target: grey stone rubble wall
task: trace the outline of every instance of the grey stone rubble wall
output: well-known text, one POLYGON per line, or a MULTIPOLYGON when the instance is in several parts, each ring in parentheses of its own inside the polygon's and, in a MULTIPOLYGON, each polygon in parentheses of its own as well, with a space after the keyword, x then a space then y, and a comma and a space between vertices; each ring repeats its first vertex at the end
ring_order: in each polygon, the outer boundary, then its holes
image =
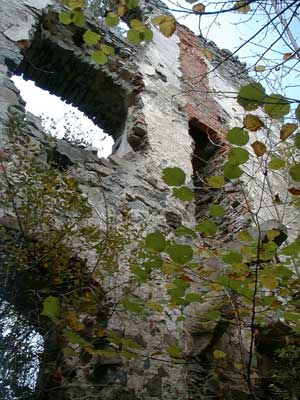
MULTIPOLYGON (((94 222, 99 223, 98 213, 105 215, 104 192, 109 211, 112 215, 117 215, 122 204, 126 203, 137 225, 147 221, 147 230, 160 229, 169 232, 184 221, 187 225, 194 221, 194 206, 185 207, 169 196, 170 191, 162 181, 161 174, 162 167, 175 165, 181 167, 189 177, 192 173, 191 161, 192 140, 189 135, 187 115, 183 112, 188 100, 176 95, 181 92, 183 79, 178 36, 166 39, 155 30, 153 43, 138 51, 108 31, 103 26, 99 27, 107 42, 117 49, 117 57, 103 67, 96 67, 90 60, 90 51, 83 45, 74 42, 74 28, 61 26, 57 21, 56 13, 57 7, 51 8, 52 1, 42 0, 0 1, 0 32, 1 37, 0 58, 0 130, 1 148, 6 145, 5 127, 8 117, 8 108, 25 117, 25 105, 10 78, 13 73, 24 73, 28 79, 33 78, 42 88, 47 88, 78 106, 112 134, 116 141, 113 154, 107 159, 99 159, 94 152, 72 147, 67 141, 59 140, 49 143, 41 128, 39 120, 26 113, 26 133, 32 142, 67 164, 69 172, 79 180, 82 189, 95 210, 94 222), (67 70, 68 59, 77 63, 75 68, 67 70), (53 74, 43 74, 46 65, 53 74)), ((179 340, 187 352, 191 352, 191 369, 178 364, 161 363, 154 360, 139 360, 124 364, 118 359, 101 381, 101 387, 92 384, 85 374, 83 368, 78 367, 76 381, 65 382, 67 388, 61 395, 62 400, 93 399, 113 400, 117 398, 131 400, 139 399, 168 400, 208 399, 212 396, 219 396, 224 388, 220 388, 218 378, 207 373, 206 368, 200 365, 206 350, 211 350, 213 340, 218 340, 218 348, 229 349, 238 358, 237 334, 226 326, 221 327, 214 323, 204 327, 193 318, 179 328, 175 321, 176 311, 168 321, 163 316, 147 317, 128 316, 122 319, 113 316, 108 326, 135 338, 139 336, 142 343, 146 343, 148 352, 160 349, 162 341, 167 337, 179 340)), ((224 100, 215 95, 215 101, 220 105, 220 115, 227 116, 226 125, 233 126, 241 123, 242 111, 234 99, 224 100)), ((237 82, 229 80, 228 75, 215 71, 210 77, 209 86, 217 91, 235 91, 237 82)), ((223 227, 231 234, 245 224, 245 215, 238 215, 230 200, 224 198, 230 205, 230 223, 223 227)), ((209 308, 210 304, 204 304, 199 310, 191 306, 188 312, 196 314, 209 308)), ((217 60, 225 54, 211 47, 217 60)), ((230 185, 225 188, 228 193, 234 189, 230 185)), ((89 19, 89 26, 94 27, 95 21, 89 19)), ((208 68, 213 68, 213 64, 206 61, 208 68)), ((102 359, 103 365, 110 362, 102 359)), ((236 396, 242 395, 237 389, 236 396)), ((50 399, 57 398, 55 393, 50 399)))
MULTIPOLYGON (((123 136, 116 152, 107 160, 98 160, 95 154, 74 148, 64 141, 53 142, 49 145, 36 118, 26 114, 27 125, 23 135, 29 135, 31 143, 46 149, 69 166, 69 172, 78 179, 91 204, 100 213, 105 214, 105 206, 102 195, 104 191, 110 214, 115 215, 122 203, 126 202, 137 224, 146 221, 148 230, 156 228, 168 230, 170 224, 174 227, 184 219, 191 219, 189 212, 180 204, 168 197, 169 190, 161 181, 161 170, 163 165, 175 164, 186 158, 187 172, 190 172, 189 158, 190 152, 186 122, 182 117, 174 121, 167 97, 157 102, 153 111, 148 100, 149 111, 145 109, 143 103, 147 99, 140 95, 142 80, 138 69, 127 52, 124 59, 121 55, 101 70, 104 82, 112 80, 115 86, 112 90, 122 86, 124 104, 129 114, 125 119, 122 133, 121 125, 112 131, 117 138, 123 136), (164 148, 159 148, 161 138, 160 119, 166 123, 164 127, 166 143, 164 148), (173 132, 172 126, 176 127, 177 139, 168 140, 166 136, 168 132, 173 132), (169 109, 167 117, 160 115, 163 102, 169 109), (146 150, 148 153, 135 153, 132 148, 146 150), (172 156, 167 155, 171 143, 173 147, 172 156), (156 139, 151 137, 151 132, 156 135, 156 139)), ((51 48, 51 43, 66 51, 86 63, 89 55, 85 55, 72 44, 66 30, 52 32, 46 29, 41 30, 40 23, 48 12, 44 8, 48 2, 30 3, 25 1, 0 2, 1 20, 1 47, 0 51, 1 69, 0 119, 1 125, 1 142, 4 149, 7 139, 5 135, 5 125, 8 119, 8 109, 25 117, 25 104, 10 78, 14 72, 25 73, 27 78, 33 77, 41 86, 67 98, 71 101, 77 97, 78 92, 69 93, 67 88, 60 87, 58 71, 54 81, 50 83, 44 80, 53 78, 43 74, 43 65, 35 65, 40 61, 37 53, 29 49, 24 58, 22 46, 27 46, 33 39, 33 46, 46 38, 51 48)), ((107 373, 101 382, 100 388, 88 381, 81 366, 77 368, 76 375, 76 382, 66 381, 63 391, 45 394, 46 398, 77 399, 84 398, 88 400, 96 398, 111 399, 121 398, 126 399, 146 398, 163 399, 187 398, 188 392, 183 383, 184 373, 180 365, 168 364, 164 367, 160 363, 153 361, 144 364, 143 360, 123 365, 118 361, 118 370, 106 368, 107 373)), ((110 322, 110 328, 121 329, 123 333, 134 337, 143 333, 143 342, 151 348, 159 349, 161 338, 171 330, 176 338, 176 324, 171 320, 166 332, 162 316, 155 323, 162 326, 154 335, 150 327, 155 321, 146 318, 142 319, 129 315, 127 322, 121 321, 116 318, 110 322)), ((104 117, 113 124, 115 109, 104 111, 104 117)), ((47 49, 40 48, 41 58, 48 58, 47 49)), ((117 37, 113 45, 120 49, 120 42, 117 37)), ((56 68, 54 60, 52 64, 48 64, 51 70, 56 68)), ((84 110, 85 101, 78 105, 84 110)), ((90 66, 90 73, 98 67, 90 66)), ((154 90, 149 88, 150 99, 154 90)), ((105 95, 100 102, 105 103, 105 95)), ((42 365, 40 369, 45 370, 46 366, 42 365)), ((80 71, 76 71, 80 80, 80 71)), ((95 213, 95 221, 99 219, 95 213)), ((176 84, 180 87, 178 78, 176 84)))

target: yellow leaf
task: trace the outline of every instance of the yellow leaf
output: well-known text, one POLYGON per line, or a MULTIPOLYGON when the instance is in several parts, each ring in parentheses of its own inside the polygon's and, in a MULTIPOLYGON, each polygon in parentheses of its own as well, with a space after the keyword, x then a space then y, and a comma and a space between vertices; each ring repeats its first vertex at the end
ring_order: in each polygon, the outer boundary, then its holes
POLYGON ((281 127, 280 134, 280 138, 283 142, 285 140, 290 136, 291 136, 293 132, 297 129, 298 125, 296 124, 290 123, 286 123, 281 127))
POLYGON ((244 0, 240 0, 242 1, 238 1, 235 3, 233 8, 237 10, 236 11, 243 13, 248 13, 251 9, 250 4, 249 6, 248 1, 244 0))
POLYGON ((84 328, 84 324, 82 324, 74 312, 71 312, 67 314, 66 319, 67 323, 70 327, 71 328, 76 332, 81 330, 84 328))
POLYGON ((205 5, 202 4, 202 3, 199 3, 195 4, 192 8, 193 11, 199 13, 204 13, 205 11, 205 5))
POLYGON ((283 59, 286 60, 288 60, 294 58, 295 56, 295 54, 293 53, 286 53, 283 55, 283 59))
POLYGON ((213 55, 211 51, 210 50, 206 48, 202 48, 201 50, 205 57, 210 61, 213 59, 213 55))
POLYGON ((252 147, 257 157, 260 157, 264 155, 267 149, 266 148, 265 144, 259 141, 255 141, 255 142, 251 144, 252 147))
POLYGON ((164 311, 164 308, 158 303, 153 301, 149 301, 144 305, 148 308, 153 311, 162 312, 164 311))
POLYGON ((96 336, 99 337, 104 337, 106 336, 106 332, 104 328, 100 327, 95 333, 96 336))
POLYGON ((165 36, 167 37, 171 37, 174 33, 176 30, 176 22, 174 18, 171 20, 169 20, 160 24, 159 25, 160 32, 165 36))
POLYGON ((269 241, 273 241, 273 239, 280 235, 281 232, 279 230, 273 229, 267 232, 267 237, 269 241))
POLYGON ((151 21, 151 23, 155 25, 159 25, 164 22, 166 21, 166 16, 162 15, 161 15, 154 17, 151 21))
POLYGON ((167 275, 172 275, 180 271, 181 269, 182 268, 170 263, 164 262, 161 268, 164 274, 165 273, 167 275))
POLYGON ((118 14, 121 18, 122 17, 126 14, 128 10, 126 6, 122 5, 118 7, 118 14))
POLYGON ((278 300, 275 300, 271 303, 270 307, 275 308, 276 308, 282 305, 282 302, 278 300))
POLYGON ((251 114, 247 114, 249 115, 246 115, 243 121, 244 127, 249 130, 255 132, 259 129, 263 127, 264 127, 264 123, 262 122, 260 118, 259 118, 255 115, 251 114))
POLYGON ((291 193, 291 194, 295 196, 299 196, 300 194, 300 189, 295 187, 292 187, 287 190, 291 193))
POLYGON ((241 370, 243 368, 243 364, 241 363, 236 362, 235 364, 234 362, 234 368, 238 370, 241 370))
POLYGON ((222 352, 224 351, 218 350, 214 350, 213 355, 215 359, 221 359, 226 357, 226 353, 222 352))
POLYGON ((255 65, 254 67, 254 71, 258 72, 262 72, 266 70, 266 66, 262 65, 255 65))
POLYGON ((266 276, 261 277, 260 281, 262 286, 268 289, 272 290, 278 287, 278 283, 275 277, 271 275, 268 275, 266 276))
POLYGON ((219 291, 223 291, 221 290, 223 289, 221 285, 216 283, 211 283, 209 286, 211 290, 219 292, 219 291))

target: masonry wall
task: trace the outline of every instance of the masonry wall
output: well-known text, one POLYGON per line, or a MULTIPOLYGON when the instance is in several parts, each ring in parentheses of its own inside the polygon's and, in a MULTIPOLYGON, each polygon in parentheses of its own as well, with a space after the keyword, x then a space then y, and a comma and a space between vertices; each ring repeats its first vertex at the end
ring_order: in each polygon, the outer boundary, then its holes
MULTIPOLYGON (((185 207, 170 196, 170 189, 162 182, 161 171, 165 166, 178 166, 184 170, 192 183, 193 167, 191 160, 195 145, 190 133, 190 123, 204 136, 199 139, 198 152, 208 161, 198 172, 204 176, 220 171, 228 145, 224 142, 227 128, 242 123, 242 109, 233 99, 226 100, 212 94, 213 90, 236 91, 238 83, 248 81, 242 65, 236 60, 222 66, 224 73, 220 70, 207 74, 221 58, 226 57, 226 53, 209 44, 216 58, 210 63, 202 54, 203 43, 186 28, 179 25, 175 35, 168 40, 155 30, 153 43, 136 49, 103 27, 97 27, 108 42, 116 48, 117 56, 104 66, 95 66, 90 58, 90 50, 75 40, 79 28, 62 26, 57 20, 58 4, 46 0, 0 0, 1 47, 0 52, 0 135, 2 148, 7 147, 6 126, 9 117, 8 110, 16 112, 27 121, 23 134, 43 151, 50 147, 37 118, 25 113, 25 105, 11 79, 12 74, 24 74, 26 79, 32 79, 40 86, 76 105, 115 138, 113 154, 107 159, 98 159, 95 152, 75 148, 62 139, 51 143, 51 152, 57 158, 64 159, 70 174, 79 180, 81 188, 96 211, 92 222, 99 224, 99 214, 119 215, 125 203, 137 227, 147 221, 147 231, 162 229, 170 233, 183 222, 188 225, 194 221, 196 209, 198 217, 204 215, 211 200, 217 200, 229 209, 223 224, 226 240, 230 240, 249 220, 243 208, 243 199, 233 184, 228 183, 223 191, 198 189, 196 204, 185 207), (229 75, 232 65, 242 75, 238 80, 229 75), (208 136, 212 147, 207 144, 208 136)), ((126 362, 121 359, 97 360, 97 365, 102 373, 97 384, 91 379, 93 364, 83 365, 77 360, 65 358, 60 361, 62 366, 76 365, 75 376, 66 375, 55 390, 50 390, 44 383, 38 399, 82 399, 129 400, 142 399, 153 400, 229 398, 234 399, 248 398, 247 390, 239 383, 228 383, 210 373, 210 357, 203 362, 203 355, 207 349, 211 352, 218 334, 218 348, 237 353, 237 333, 227 326, 220 327, 216 322, 202 327, 197 322, 197 315, 210 308, 210 304, 203 304, 200 309, 190 308, 191 318, 184 323, 176 324, 176 311, 170 309, 168 320, 163 313, 146 316, 126 315, 121 318, 115 313, 107 323, 108 327, 140 341, 149 355, 158 353, 166 337, 179 341, 189 355, 186 363, 162 363, 156 356, 126 362)), ((41 366, 41 381, 47 381, 49 373, 44 361, 41 366)), ((0 222, 4 224, 7 210, 0 208, 0 222)), ((89 23, 93 28, 98 23, 90 17, 89 23)), ((152 292, 159 291, 159 284, 152 292)), ((94 260, 91 253, 89 263, 94 260)))

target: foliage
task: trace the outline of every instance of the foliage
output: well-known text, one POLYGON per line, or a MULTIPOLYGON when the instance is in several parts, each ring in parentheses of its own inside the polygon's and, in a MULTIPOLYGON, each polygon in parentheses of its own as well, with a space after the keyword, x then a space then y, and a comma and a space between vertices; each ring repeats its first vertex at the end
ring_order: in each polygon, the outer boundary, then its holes
MULTIPOLYGON (((18 275, 29 276, 32 271, 44 276, 31 295, 31 302, 39 305, 36 319, 41 318, 46 333, 52 326, 64 336, 67 345, 59 351, 67 357, 87 353, 92 356, 113 356, 119 353, 125 358, 145 356, 139 345, 131 339, 110 331, 107 327, 107 315, 116 312, 127 312, 140 315, 178 310, 178 326, 185 318, 184 312, 190 304, 215 304, 199 317, 204 324, 224 323, 248 332, 248 341, 240 335, 240 345, 247 350, 247 358, 241 350, 240 360, 230 360, 224 349, 214 348, 212 354, 215 366, 233 370, 246 381, 249 391, 255 399, 252 372, 257 328, 268 326, 278 320, 283 321, 296 335, 300 335, 300 319, 298 294, 300 290, 299 259, 300 237, 290 237, 284 242, 288 233, 276 228, 263 231, 260 221, 261 204, 247 210, 256 224, 256 236, 249 231, 239 232, 234 248, 229 248, 223 236, 222 222, 227 213, 226 206, 217 202, 210 205, 207 215, 193 226, 179 226, 175 233, 159 231, 145 233, 136 229, 125 206, 122 210, 122 220, 115 221, 107 215, 102 228, 90 223, 93 212, 75 179, 51 167, 45 169, 41 154, 26 143, 16 120, 10 119, 11 144, 9 149, 0 153, 1 172, 4 183, 2 203, 16 218, 15 227, 5 227, 2 231, 1 251, 5 256, 5 267, 15 265, 18 275), (103 283, 112 276, 121 288, 108 287, 103 283), (91 267, 85 257, 90 252, 96 255, 96 263, 91 267), (158 280, 161 288, 159 296, 153 297, 151 290, 158 280), (84 334, 92 319, 94 323, 90 335, 84 334), (139 287, 148 288, 145 296, 139 296, 139 287), (212 258, 219 260, 213 267, 207 261, 212 258), (99 338, 105 338, 99 346, 99 338)), ((276 93, 268 95, 261 84, 253 82, 240 89, 237 100, 246 112, 242 127, 232 127, 225 136, 232 146, 223 167, 223 174, 204 177, 208 188, 225 191, 229 181, 239 187, 247 195, 242 178, 249 174, 249 162, 262 174, 261 199, 264 195, 269 177, 280 175, 288 181, 287 193, 274 196, 270 189, 274 208, 286 201, 286 206, 299 208, 299 132, 295 135, 299 119, 299 104, 296 110, 293 123, 282 121, 290 112, 290 100, 276 93), (268 118, 252 113, 261 106, 268 118), (274 119, 279 126, 277 137, 273 137, 274 119)), ((99 33, 87 29, 83 9, 86 1, 62 0, 67 9, 60 13, 60 21, 67 25, 72 23, 85 29, 83 41, 93 48, 92 58, 96 64, 105 64, 115 53, 114 48, 105 43, 99 33)), ((163 182, 172 188, 172 196, 186 204, 194 199, 193 191, 185 184, 186 176, 179 167, 168 167, 163 170, 163 182)), ((109 12, 105 7, 101 14, 108 28, 116 26, 130 11, 140 8, 138 1, 125 0, 112 3, 109 12)), ((153 34, 150 25, 137 18, 130 18, 127 36, 130 43, 137 44, 151 42, 153 34)), ((167 38, 176 30, 175 18, 160 14, 151 21, 167 38)), ((164 361, 179 362, 186 354, 179 344, 167 344, 161 355, 164 361)), ((296 347, 282 347, 278 358, 297 357, 300 349, 296 347)), ((246 13, 250 10, 248 2, 237 2, 234 6, 235 11, 246 13)), ((192 6, 195 13, 205 13, 205 6, 201 3, 192 6)))

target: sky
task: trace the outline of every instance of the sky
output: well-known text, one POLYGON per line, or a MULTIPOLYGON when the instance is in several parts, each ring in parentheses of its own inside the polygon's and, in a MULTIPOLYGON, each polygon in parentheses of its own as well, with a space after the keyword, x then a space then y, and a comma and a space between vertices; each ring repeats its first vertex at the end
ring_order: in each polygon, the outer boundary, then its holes
MULTIPOLYGON (((274 46, 272 51, 268 51, 262 59, 257 62, 259 55, 279 37, 276 29, 282 28, 276 19, 274 25, 263 30, 261 34, 239 51, 239 58, 249 66, 249 72, 255 79, 260 80, 266 77, 265 84, 269 92, 283 91, 289 98, 300 99, 299 89, 300 81, 299 82, 300 65, 298 70, 299 59, 291 59, 275 70, 274 66, 283 62, 283 55, 291 51, 283 40, 279 40, 274 46), (266 70, 259 73, 255 72, 253 67, 256 63, 265 66, 266 70)), ((201 33, 205 37, 215 42, 219 47, 228 49, 233 52, 266 23, 266 15, 260 12, 242 14, 238 12, 232 12, 218 15, 202 16, 199 24, 199 17, 188 13, 173 11, 174 15, 179 22, 186 25, 197 34, 201 33)), ((54 119, 58 127, 59 137, 63 136, 65 114, 74 111, 73 107, 62 102, 59 98, 39 89, 30 81, 26 82, 21 77, 14 77, 13 79, 27 105, 27 110, 38 116, 43 114, 54 119)), ((73 123, 75 131, 80 129, 84 130, 91 139, 93 146, 97 147, 99 156, 106 157, 110 155, 113 142, 112 138, 104 133, 79 111, 75 108, 75 115, 77 119, 73 123)), ((195 2, 191 0, 187 1, 165 0, 166 5, 173 10, 181 10, 186 11, 190 10, 195 2)), ((300 21, 295 17, 289 26, 300 48, 300 21)), ((220 8, 220 4, 212 1, 206 1, 206 11, 214 11, 220 8)), ((290 13, 284 14, 289 17, 290 13)))

